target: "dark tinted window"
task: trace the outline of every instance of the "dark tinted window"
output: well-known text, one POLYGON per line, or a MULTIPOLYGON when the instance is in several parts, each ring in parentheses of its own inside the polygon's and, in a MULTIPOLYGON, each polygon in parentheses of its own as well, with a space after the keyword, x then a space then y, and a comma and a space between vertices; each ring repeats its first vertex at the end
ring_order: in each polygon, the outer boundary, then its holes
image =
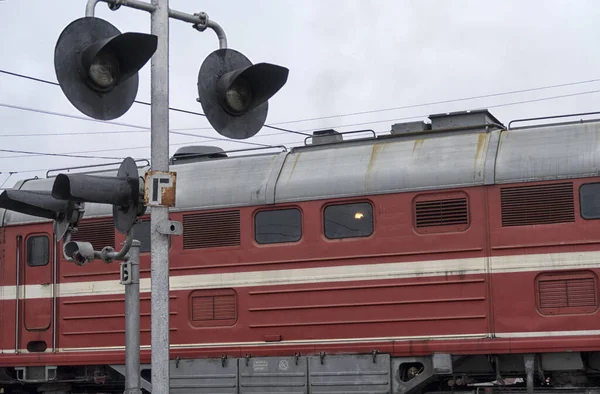
POLYGON ((353 204, 332 205, 325 208, 324 215, 324 230, 326 238, 334 239, 356 237, 365 237, 371 235, 373 231, 373 211, 372 206, 368 203, 351 203, 353 204))
POLYGON ((580 206, 581 216, 586 219, 600 219, 600 183, 589 183, 581 186, 579 190, 580 198, 580 206))
MULTIPOLYGON (((141 243, 140 248, 140 253, 151 252, 151 224, 150 220, 145 220, 135 224, 132 229, 133 238, 141 243)), ((169 249, 171 245, 171 238, 169 235, 169 249)))
POLYGON ((139 223, 136 223, 133 227, 132 232, 133 238, 141 243, 140 248, 140 253, 150 252, 151 248, 150 221, 143 221, 139 223))
POLYGON ((302 233, 301 212, 297 209, 280 209, 282 210, 264 211, 258 212, 255 217, 255 238, 258 243, 263 244, 291 242, 295 242, 301 239, 302 233))
POLYGON ((39 266, 44 266, 48 264, 50 259, 49 252, 49 237, 45 236, 33 236, 27 238, 27 264, 32 267, 39 266))

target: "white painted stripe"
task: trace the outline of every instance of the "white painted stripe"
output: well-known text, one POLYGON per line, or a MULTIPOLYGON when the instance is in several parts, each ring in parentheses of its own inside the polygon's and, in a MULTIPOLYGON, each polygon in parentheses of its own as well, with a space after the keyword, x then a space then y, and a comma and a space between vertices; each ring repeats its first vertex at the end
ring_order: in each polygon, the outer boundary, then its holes
POLYGON ((555 331, 533 332, 525 332, 503 333, 497 333, 494 335, 498 338, 523 338, 546 337, 575 336, 595 336, 600 335, 600 330, 574 330, 570 331, 555 331))
MULTIPOLYGON (((297 340, 274 342, 263 342, 259 341, 251 342, 198 343, 182 344, 171 344, 170 349, 201 349, 231 347, 247 347, 252 346, 271 347, 297 345, 352 344, 356 344, 378 342, 428 341, 432 340, 441 341, 487 339, 493 340, 490 334, 482 333, 480 334, 446 335, 420 336, 381 337, 363 338, 349 338, 313 340, 297 340)), ((499 339, 508 338, 535 338, 558 337, 591 336, 595 336, 600 335, 600 330, 573 330, 571 331, 518 332, 506 333, 496 333, 495 337, 499 339)), ((125 346, 109 346, 103 347, 58 348, 57 351, 62 352, 86 352, 109 351, 125 351, 125 346)), ((4 350, 0 350, 0 353, 7 354, 15 353, 15 349, 8 349, 4 350)), ((150 345, 142 345, 140 350, 150 350, 150 345)), ((20 349, 19 353, 30 353, 25 349, 20 349)))
MULTIPOLYGON (((455 259, 356 265, 279 270, 170 276, 170 290, 185 290, 230 287, 305 284, 408 278, 482 274, 486 273, 486 258, 477 258, 455 259)), ((501 256, 489 258, 492 273, 500 273, 534 271, 551 271, 556 270, 597 268, 600 260, 600 252, 575 252, 571 253, 537 254, 531 255, 501 256)), ((116 280, 110 281, 94 281, 57 284, 57 294, 61 297, 124 294, 124 287, 116 280)), ((52 297, 52 286, 28 285, 19 287, 20 296, 29 299, 52 297)), ((0 300, 15 300, 15 286, 0 287, 0 300)), ((140 292, 150 292, 150 279, 142 279, 140 283, 140 292)))

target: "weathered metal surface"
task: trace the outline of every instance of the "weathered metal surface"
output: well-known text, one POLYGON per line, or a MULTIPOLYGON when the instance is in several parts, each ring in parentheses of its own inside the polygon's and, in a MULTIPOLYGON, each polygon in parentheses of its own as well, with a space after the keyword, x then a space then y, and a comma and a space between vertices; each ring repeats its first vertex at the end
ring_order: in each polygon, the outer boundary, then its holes
POLYGON ((148 206, 155 206, 174 207, 176 202, 176 181, 177 179, 176 172, 165 172, 149 171, 145 174, 144 181, 144 203, 148 206))
POLYGON ((266 187, 270 175, 276 162, 277 154, 267 154, 258 156, 239 156, 223 159, 185 164, 172 168, 178 172, 178 184, 176 210, 187 209, 210 209, 222 207, 256 205, 265 204, 267 200, 266 187))
POLYGON ((229 393, 238 394, 238 365, 237 360, 221 359, 216 359, 170 360, 170 385, 169 392, 172 394, 190 394, 213 393, 225 394, 229 393))
POLYGON ((389 354, 379 354, 377 355, 334 355, 314 356, 309 358, 309 377, 310 393, 314 394, 325 393, 363 393, 382 394, 391 392, 390 359, 389 354))
POLYGON ((485 133, 471 133, 459 135, 449 133, 426 138, 389 139, 385 141, 359 143, 335 146, 330 144, 327 148, 300 150, 289 155, 280 175, 276 192, 276 202, 281 202, 400 192, 481 185, 484 183, 484 166, 489 136, 485 133))
POLYGON ((600 123, 574 123, 563 125, 517 129, 502 133, 500 140, 496 162, 496 183, 505 183, 549 180, 593 176, 597 176, 600 170, 600 152, 598 148, 600 141, 600 123))

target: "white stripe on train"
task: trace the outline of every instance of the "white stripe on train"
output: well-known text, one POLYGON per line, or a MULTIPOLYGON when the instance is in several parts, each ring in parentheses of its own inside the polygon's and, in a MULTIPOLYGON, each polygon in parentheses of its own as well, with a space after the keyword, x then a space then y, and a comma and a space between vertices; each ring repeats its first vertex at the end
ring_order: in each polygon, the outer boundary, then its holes
MULTIPOLYGON (((306 284, 333 282, 361 281, 390 279, 482 274, 488 272, 488 259, 491 273, 501 273, 535 271, 550 271, 570 269, 592 269, 600 267, 600 251, 590 252, 556 253, 524 255, 500 256, 489 258, 471 258, 376 264, 354 265, 277 270, 174 276, 170 277, 170 287, 172 291, 182 290, 235 287, 306 284)), ((101 295, 124 294, 124 286, 115 280, 56 284, 58 297, 92 296, 101 295)), ((54 285, 27 285, 19 287, 19 299, 52 298, 54 285)), ((14 300, 16 295, 16 286, 0 286, 0 300, 14 300)), ((142 279, 140 283, 140 292, 150 292, 150 279, 142 279)))
MULTIPOLYGON (((253 346, 270 347, 298 345, 296 346, 307 345, 346 344, 356 344, 377 342, 435 340, 444 340, 448 341, 453 340, 464 340, 491 339, 489 334, 459 334, 455 335, 414 336, 392 337, 352 338, 331 339, 295 340, 276 342, 236 342, 214 343, 170 344, 171 350, 188 349, 203 349, 233 347, 249 347, 253 346)), ((499 339, 532 338, 563 337, 586 336, 596 336, 600 335, 600 330, 572 330, 570 331, 521 332, 497 333, 494 336, 499 339)), ((57 352, 86 352, 109 351, 125 351, 125 346, 107 346, 101 347, 57 348, 57 352)), ((14 349, 0 350, 0 354, 16 354, 14 349)), ((150 345, 142 345, 140 350, 150 350, 150 345)), ((20 349, 19 353, 30 353, 25 349, 20 349)), ((45 353, 49 353, 53 350, 48 348, 45 353)))

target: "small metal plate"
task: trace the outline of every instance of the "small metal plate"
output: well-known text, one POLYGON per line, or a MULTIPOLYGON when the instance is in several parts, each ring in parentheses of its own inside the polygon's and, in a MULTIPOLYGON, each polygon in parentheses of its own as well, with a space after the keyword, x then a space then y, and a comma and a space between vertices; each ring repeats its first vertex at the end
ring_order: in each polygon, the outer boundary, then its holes
POLYGON ((148 171, 145 175, 144 201, 147 206, 151 206, 174 207, 176 202, 176 172, 162 172, 148 171))
POLYGON ((273 393, 304 394, 308 393, 307 376, 307 361, 306 357, 262 357, 252 357, 247 360, 243 358, 238 360, 239 364, 240 378, 239 382, 240 388, 240 394, 251 393, 273 393))

